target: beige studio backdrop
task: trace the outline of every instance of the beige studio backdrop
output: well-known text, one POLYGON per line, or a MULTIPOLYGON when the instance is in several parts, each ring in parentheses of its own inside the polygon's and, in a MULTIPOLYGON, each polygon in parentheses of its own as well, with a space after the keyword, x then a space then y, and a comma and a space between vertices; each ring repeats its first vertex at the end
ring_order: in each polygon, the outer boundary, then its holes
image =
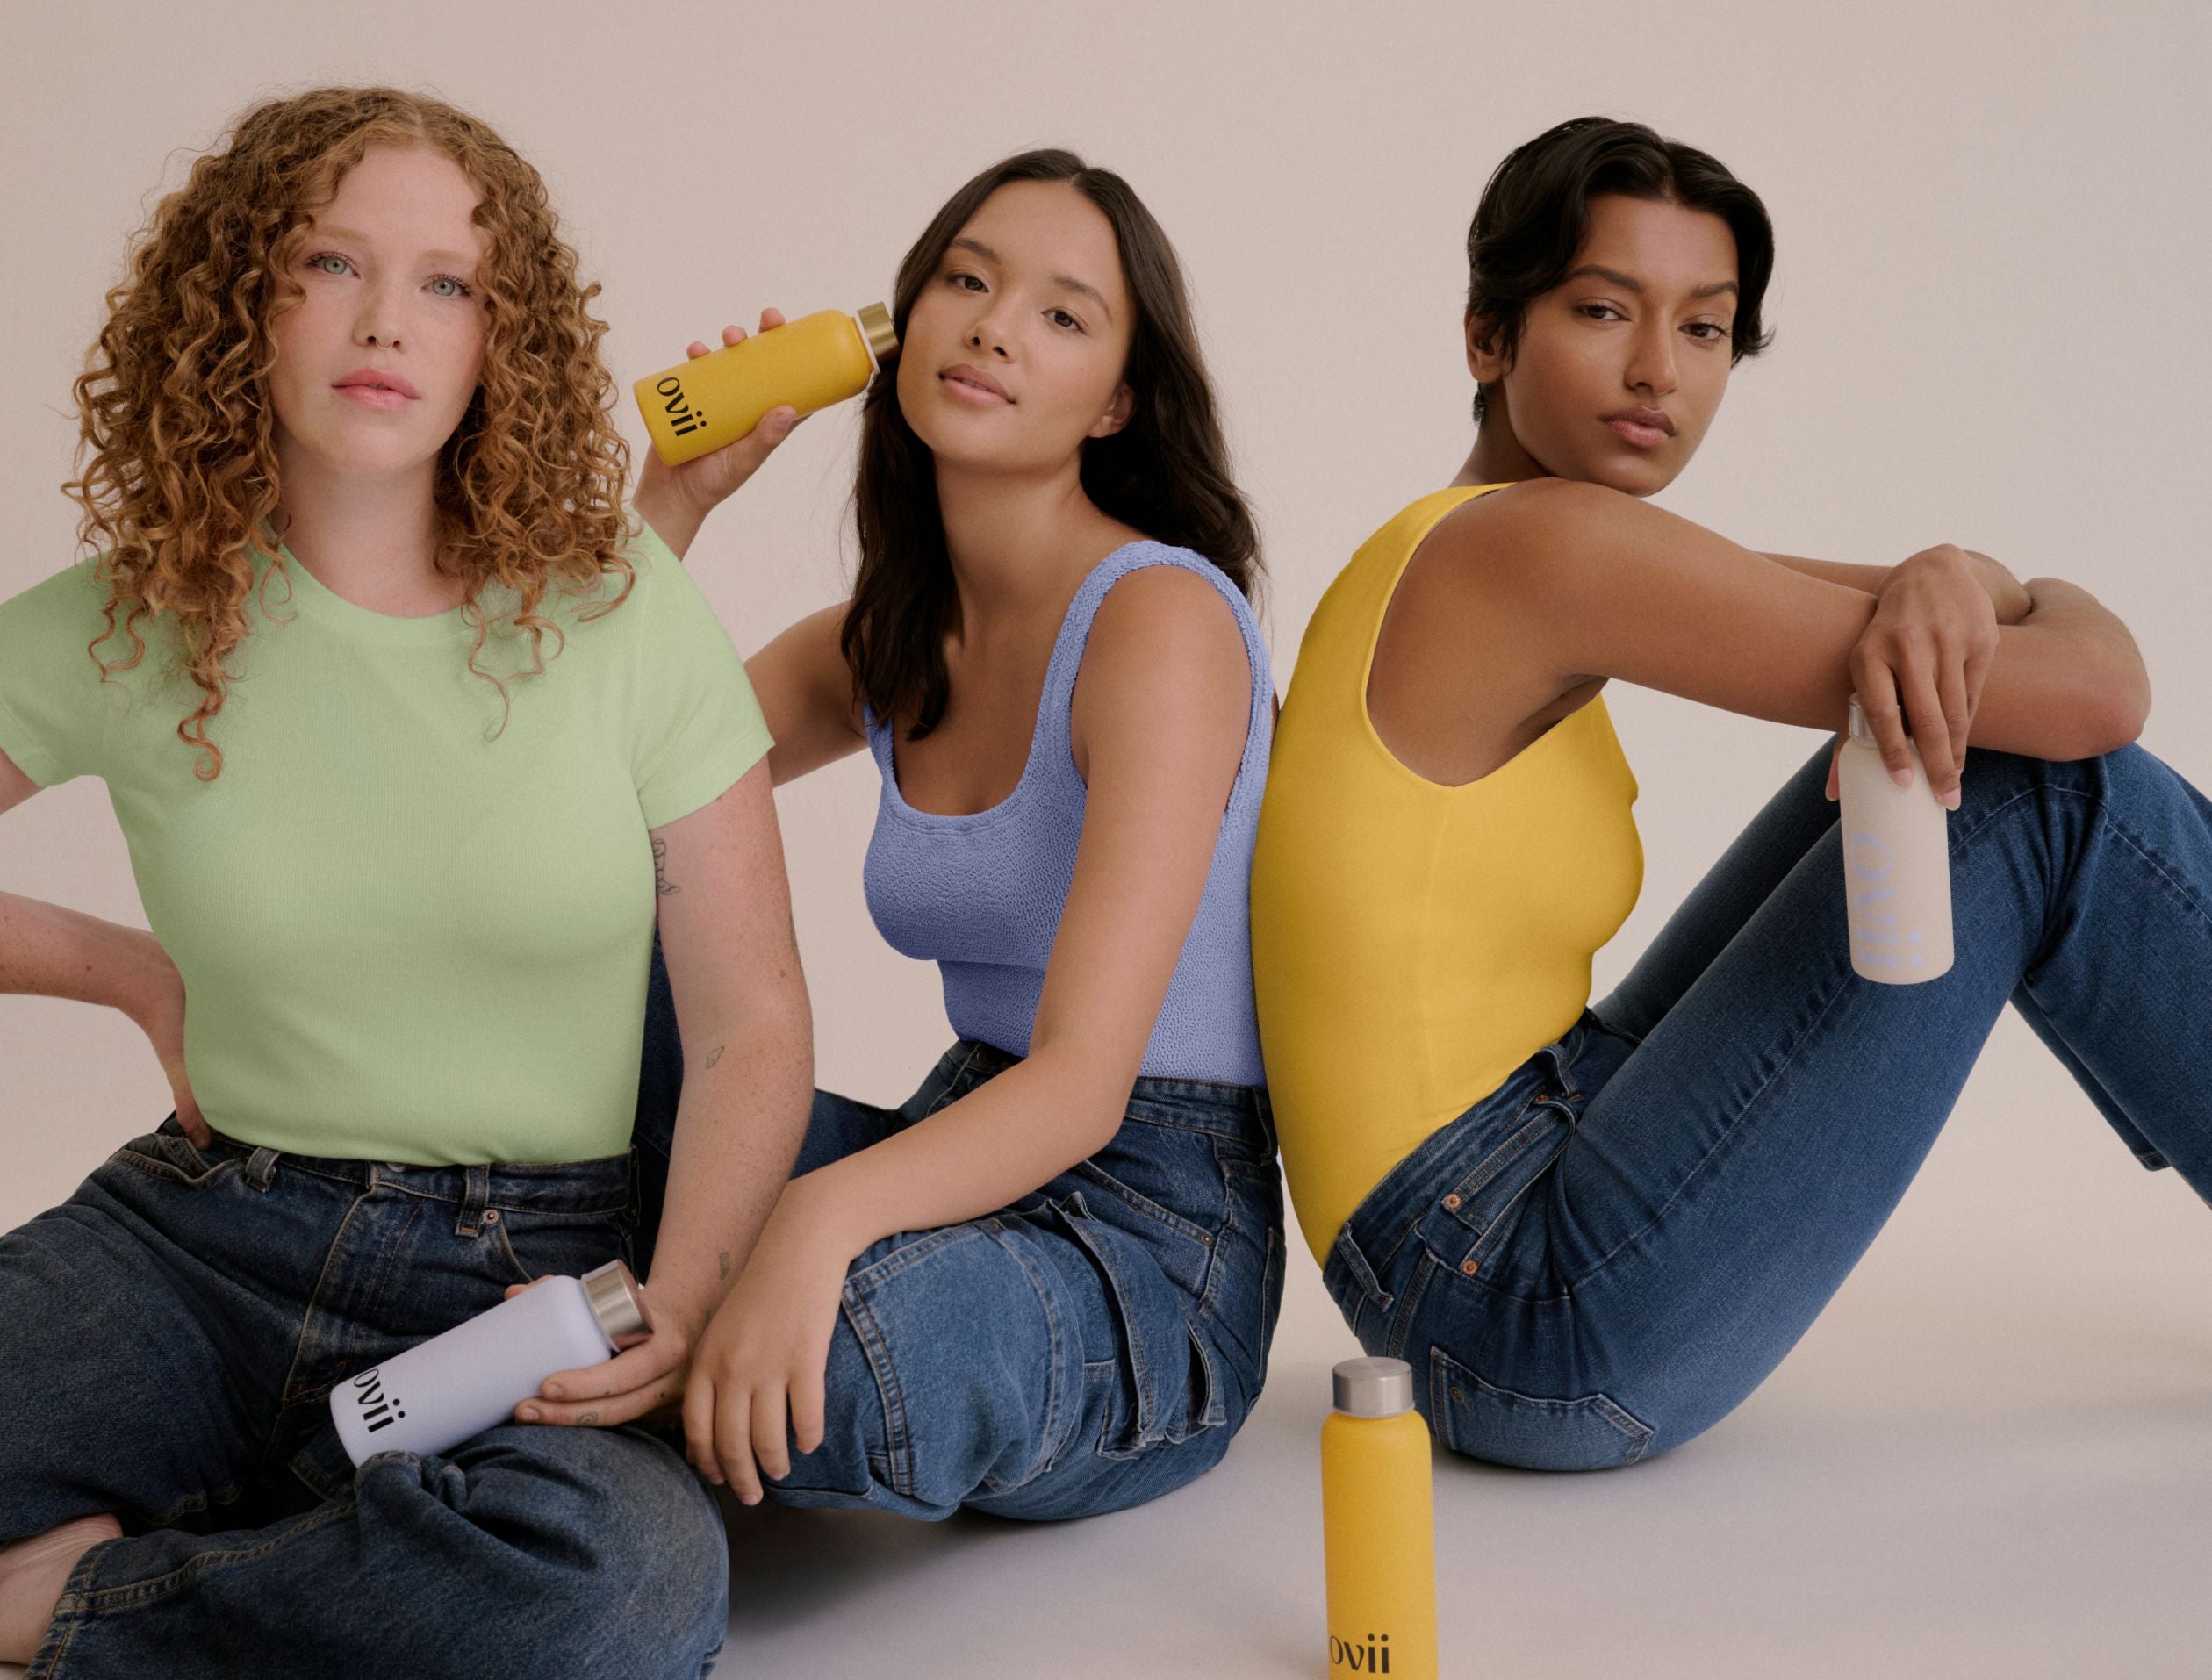
MULTIPOLYGON (((643 439, 626 386, 728 321, 885 298, 902 250, 965 177, 1009 150, 1062 143, 1126 176, 1178 243, 1271 575, 1265 610, 1281 686, 1320 591, 1373 527, 1456 470, 1470 434, 1459 329, 1465 227, 1487 173, 1509 147, 1570 114, 1632 116, 1714 153, 1764 197, 1778 233, 1770 352, 1740 367, 1709 442, 1663 505, 1755 547, 1879 564, 1948 539, 2088 585, 2136 628, 2157 689, 2145 744, 2212 787, 2212 610, 2202 496, 2212 454, 2208 9, 2192 0, 2124 5, 1426 4, 604 4, 499 0, 396 5, 5 4, 0 69, 0 599, 74 558, 69 385, 144 210, 251 100, 327 81, 384 81, 437 92, 489 120, 541 169, 600 297, 628 436, 643 439)), ((1937 1463, 1895 1483, 1918 1499, 1793 1578, 1814 1622, 1860 1626, 1817 1581, 1856 1568, 1865 1618, 1900 1607, 1961 1652, 2013 1651, 2007 1672, 2084 1672, 2091 1640, 2135 1641, 2142 1673, 2194 1612, 2212 1498, 2212 1223, 2172 1174, 2144 1175, 2016 1018, 2005 1019, 1904 1210, 1799 1352, 1739 1416, 1672 1461, 1680 1517, 1720 1486, 1746 1501, 1735 1568, 1771 1569, 1778 1550, 1826 1541, 1758 1504, 1757 1478, 1809 1453, 1835 1475, 1819 1499, 1880 1471, 1890 1424, 2016 1432, 2022 1464, 2091 1494, 2095 1529, 2039 1508, 2024 1469, 1953 1485, 1937 1463), (1928 1580, 2050 1525, 2007 1564, 2009 1641, 1928 1580), (2097 1456, 2108 1425, 2137 1443, 2124 1469, 2097 1456), (1934 1523, 1941 1547, 1871 1565, 1934 1523), (2174 1547, 2124 1546, 2167 1523, 2174 1547)), ((934 973, 890 953, 866 920, 858 877, 877 784, 863 755, 779 795, 804 959, 816 1003, 818 1082, 877 1102, 901 1099, 949 1037, 934 973)), ((0 1014, 0 1228, 59 1200, 115 1145, 169 1110, 154 1058, 127 1021, 75 1004, 7 997, 0 1014)), ((1619 687, 1610 700, 1642 786, 1645 898, 1598 968, 1600 995, 1814 736, 1619 687)), ((857 414, 820 415, 710 524, 690 564, 743 650, 837 596, 851 571, 845 509, 857 414)), ((125 848, 99 784, 48 792, 0 821, 0 887, 142 923, 125 848)), ((1319 1420, 1325 1363, 1351 1348, 1296 1239, 1271 1414, 1289 1439, 1319 1420)), ((1742 1668, 1713 1651, 1686 1673, 1812 1671, 1787 1623, 1749 1611, 1742 1668)), ((1604 1567, 1615 1581, 1664 1579, 1671 1532, 1656 1511, 1637 1554, 1604 1567)), ((1546 1612, 1554 1642, 1598 1637, 1563 1601, 1546 1612)), ((1603 1542, 1593 1533, 1558 1540, 1563 1570, 1603 1542)))

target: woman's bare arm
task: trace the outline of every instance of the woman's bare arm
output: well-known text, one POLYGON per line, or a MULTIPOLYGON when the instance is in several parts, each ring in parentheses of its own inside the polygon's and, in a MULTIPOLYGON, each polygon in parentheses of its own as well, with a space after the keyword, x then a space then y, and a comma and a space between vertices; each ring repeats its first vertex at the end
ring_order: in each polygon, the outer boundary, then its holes
MULTIPOLYGON (((1824 560, 1763 551, 1761 556, 1803 574, 1847 586, 1870 595, 1879 596, 1898 574, 1899 568, 1824 560)), ((2006 567, 1987 555, 1973 550, 1962 550, 1971 564, 1978 580, 1989 597, 1999 625, 2015 623, 2024 618, 2031 605, 2026 587, 2006 567)))
MULTIPOLYGON (((1562 688, 1591 677, 1618 678, 1753 716, 1829 730, 1840 728, 1855 685, 1852 657, 1877 610, 1876 599, 1858 589, 1778 564, 1667 512, 1598 485, 1540 479, 1479 500, 1450 521, 1461 562, 1451 573, 1490 635, 1511 641, 1520 657, 1542 661, 1562 688)), ((2094 756, 2135 740, 2149 711, 2149 687, 2139 655, 2124 626, 2079 590, 2040 581, 2030 586, 2036 606, 2017 623, 2000 627, 1973 723, 1973 740, 1993 749, 2056 760, 2094 756)), ((1900 672, 1900 693, 1918 738, 1939 737, 1946 720, 1933 692, 1934 671, 1918 668, 1900 672)))
MULTIPOLYGON (((152 933, 41 901, 0 892, 0 993, 48 996, 118 1009, 147 1034, 171 1087, 179 1122, 197 1144, 212 1139, 191 1093, 183 1062, 183 987, 174 964, 152 933)), ((0 815, 21 804, 41 789, 4 752, 0 752, 0 815)))
POLYGON ((775 743, 768 760, 774 783, 779 786, 860 750, 867 741, 850 671, 838 641, 845 605, 839 604, 808 614, 783 631, 747 661, 747 669, 775 743))
POLYGON ((813 1091, 812 1017, 793 931, 784 860, 765 763, 760 764, 710 805, 653 831, 659 923, 684 1052, 684 1074, 675 1126, 666 1206, 646 1288, 657 1324, 654 1338, 596 1367, 554 1374, 528 1408, 547 1423, 616 1425, 675 1403, 682 1392, 686 1366, 714 1310, 745 1262, 786 1182, 805 1131, 813 1091))

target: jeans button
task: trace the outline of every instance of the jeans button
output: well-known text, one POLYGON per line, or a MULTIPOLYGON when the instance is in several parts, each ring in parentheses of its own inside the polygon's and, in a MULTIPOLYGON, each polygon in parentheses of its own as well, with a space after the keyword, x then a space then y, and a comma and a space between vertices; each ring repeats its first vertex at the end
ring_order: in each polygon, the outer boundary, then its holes
POLYGON ((498 1224, 500 1220, 500 1210, 495 1207, 485 1210, 483 1216, 483 1223, 486 1224, 498 1224))
POLYGON ((1477 1274, 1479 1267, 1477 1262, 1471 1259, 1461 1262, 1460 1270, 1463 1274, 1470 1277, 1477 1274))
POLYGON ((1442 1206, 1448 1210, 1456 1210, 1462 1204, 1462 1197, 1455 1192, 1445 1195, 1442 1200, 1442 1206))

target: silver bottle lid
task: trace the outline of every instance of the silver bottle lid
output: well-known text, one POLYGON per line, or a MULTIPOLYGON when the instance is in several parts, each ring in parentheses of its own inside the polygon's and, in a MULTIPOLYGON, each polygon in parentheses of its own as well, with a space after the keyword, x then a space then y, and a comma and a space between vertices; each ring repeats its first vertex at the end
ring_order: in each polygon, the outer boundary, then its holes
POLYGON ((1857 697, 1855 693, 1849 700, 1847 723, 1849 739, 1873 743, 1876 738, 1857 697))
POLYGON ((1340 1361, 1332 1368, 1333 1404, 1336 1411, 1359 1418, 1389 1418, 1411 1411, 1414 1404, 1411 1366, 1404 1361, 1392 1358, 1364 1357, 1340 1361))
POLYGON ((651 1335, 652 1324, 643 1299, 626 1264, 618 1258, 585 1274, 581 1277, 588 1304, 608 1341, 618 1349, 651 1335))

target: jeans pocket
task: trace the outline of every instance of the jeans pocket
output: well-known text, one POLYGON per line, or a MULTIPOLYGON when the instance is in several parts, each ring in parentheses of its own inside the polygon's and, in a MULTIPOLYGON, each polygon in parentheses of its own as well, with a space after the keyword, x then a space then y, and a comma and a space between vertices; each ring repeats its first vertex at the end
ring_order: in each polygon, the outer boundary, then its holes
POLYGON ((192 1188, 207 1187, 239 1169, 242 1157, 217 1146, 203 1152, 180 1131, 160 1130, 128 1141, 110 1157, 110 1164, 150 1177, 192 1188))
POLYGON ((1109 1310, 1115 1319, 1117 1350, 1126 1402, 1110 1412, 1095 1449, 1105 1458, 1135 1458, 1154 1445, 1179 1443, 1226 1421, 1225 1398, 1212 1351, 1205 1343, 1184 1293, 1131 1235, 1093 1217, 1080 1191, 1054 1204, 1066 1228, 1089 1256, 1103 1280, 1109 1310))
POLYGON ((588 1211, 513 1210, 501 1208, 497 1220, 482 1226, 490 1237, 490 1251, 500 1267, 513 1274, 511 1282, 528 1284, 550 1275, 576 1276, 629 1253, 630 1217, 624 1209, 588 1211))
POLYGON ((1615 1468, 1633 1463, 1646 1454, 1655 1432, 1603 1393, 1567 1399, 1532 1396, 1494 1385, 1436 1347, 1430 1348, 1430 1417, 1442 1442, 1454 1452, 1488 1461, 1535 1470, 1564 1471, 1615 1468))

